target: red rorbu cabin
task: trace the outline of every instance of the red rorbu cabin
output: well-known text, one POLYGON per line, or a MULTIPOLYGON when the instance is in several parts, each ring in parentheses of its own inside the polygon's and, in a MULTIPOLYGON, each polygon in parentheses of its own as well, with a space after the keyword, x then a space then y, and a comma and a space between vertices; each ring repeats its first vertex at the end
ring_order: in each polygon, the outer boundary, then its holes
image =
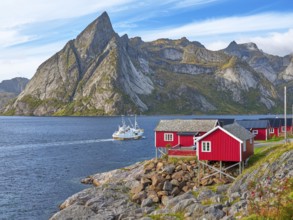
POLYGON ((241 126, 236 123, 224 126, 223 128, 219 126, 216 127, 211 130, 198 139, 197 138, 198 145, 197 150, 198 160, 216 161, 235 162, 240 162, 244 161, 251 156, 254 152, 254 135, 241 126))
POLYGON ((198 138, 215 127, 219 125, 219 120, 198 119, 180 120, 161 120, 155 129, 155 145, 156 149, 161 148, 165 149, 168 148, 168 155, 173 156, 196 156, 196 150, 195 152, 196 144, 196 139, 198 138))
POLYGON ((235 122, 239 123, 238 124, 245 128, 253 134, 254 134, 254 140, 268 140, 269 134, 270 124, 268 120, 240 120, 235 122))

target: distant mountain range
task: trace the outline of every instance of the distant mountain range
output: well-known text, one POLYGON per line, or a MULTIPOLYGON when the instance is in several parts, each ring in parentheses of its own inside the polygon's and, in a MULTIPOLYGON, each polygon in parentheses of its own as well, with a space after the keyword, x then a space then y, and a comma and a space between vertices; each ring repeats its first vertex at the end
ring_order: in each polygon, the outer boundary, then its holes
POLYGON ((7 104, 8 101, 14 98, 22 92, 20 91, 23 91, 26 85, 29 81, 27 78, 17 77, 10 80, 3 80, 0 84, 0 109, 7 104))
MULTIPOLYGON (((292 55, 281 57, 264 53, 254 43, 238 44, 234 41, 225 49, 218 51, 211 51, 207 49, 199 42, 192 42, 184 37, 178 40, 160 39, 150 42, 144 42, 140 37, 130 38, 126 35, 121 37, 113 30, 108 14, 104 12, 73 40, 69 41, 64 48, 40 65, 35 74, 26 87, 17 98, 4 109, 3 113, 9 115, 112 115, 133 113, 154 114, 199 114, 280 113, 282 108, 283 88, 287 84, 289 94, 293 94, 293 59, 292 55)), ((293 103, 293 96, 289 95, 289 102, 293 103)))

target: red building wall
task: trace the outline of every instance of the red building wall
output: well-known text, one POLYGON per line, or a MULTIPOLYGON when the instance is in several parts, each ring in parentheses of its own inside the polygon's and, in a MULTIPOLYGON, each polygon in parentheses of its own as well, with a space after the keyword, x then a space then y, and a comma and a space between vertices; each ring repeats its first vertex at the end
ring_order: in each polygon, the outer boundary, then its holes
POLYGON ((254 141, 252 138, 251 142, 250 144, 250 140, 246 140, 246 151, 244 152, 242 147, 242 161, 244 161, 252 155, 254 154, 254 141))
POLYGON ((200 160, 221 161, 240 161, 240 142, 239 142, 235 139, 221 130, 219 129, 218 129, 213 132, 199 141, 198 149, 199 157, 200 160), (205 141, 211 141, 211 152, 202 152, 202 142, 205 141))
POLYGON ((170 145, 171 147, 175 146, 179 143, 178 141, 178 137, 177 132, 168 132, 160 131, 156 131, 155 134, 155 146, 158 147, 167 147, 165 146, 170 145), (166 133, 172 133, 173 135, 173 141, 164 141, 164 134, 166 133))
MULTIPOLYGON (((194 135, 178 135, 177 132, 159 131, 155 131, 155 146, 158 147, 166 147, 169 143, 171 147, 178 145, 179 143, 181 147, 189 147, 194 145, 194 135), (166 133, 172 133, 173 135, 173 141, 164 141, 164 134, 166 133)), ((199 132, 198 136, 200 136, 206 133, 204 132, 199 132)))
POLYGON ((279 137, 279 128, 274 128, 274 132, 272 133, 269 132, 269 136, 271 137, 276 136, 274 137, 279 137))
POLYGON ((193 140, 194 136, 192 135, 181 135, 180 134, 179 139, 180 146, 184 147, 185 146, 193 146, 194 144, 194 138, 193 140))
POLYGON ((267 140, 268 129, 264 128, 255 128, 251 131, 253 134, 253 130, 257 130, 258 132, 254 138, 256 140, 267 140))

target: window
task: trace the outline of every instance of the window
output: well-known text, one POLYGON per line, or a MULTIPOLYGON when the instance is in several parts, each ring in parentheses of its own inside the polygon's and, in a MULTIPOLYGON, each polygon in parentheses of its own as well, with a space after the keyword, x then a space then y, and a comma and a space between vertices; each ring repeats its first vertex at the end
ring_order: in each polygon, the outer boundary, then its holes
POLYGON ((202 147, 202 152, 211 152, 211 142, 209 141, 202 141, 202 145, 201 143, 202 147))
POLYGON ((282 126, 281 131, 284 132, 285 132, 285 126, 282 126))
POLYGON ((246 142, 244 142, 243 147, 243 152, 246 152, 246 142))
POLYGON ((164 136, 164 141, 173 141, 173 133, 165 133, 164 136))
POLYGON ((269 131, 269 133, 274 133, 274 128, 270 128, 269 131))
POLYGON ((250 138, 250 144, 253 144, 253 140, 254 139, 250 138))
POLYGON ((252 130, 252 133, 256 135, 258 134, 258 130, 252 130))

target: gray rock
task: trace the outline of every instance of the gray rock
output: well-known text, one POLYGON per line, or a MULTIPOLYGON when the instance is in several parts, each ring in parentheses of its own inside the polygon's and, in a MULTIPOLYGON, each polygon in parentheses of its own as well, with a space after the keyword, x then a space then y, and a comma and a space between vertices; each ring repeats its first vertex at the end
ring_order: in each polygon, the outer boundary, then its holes
POLYGON ((174 172, 175 168, 176 167, 172 164, 170 165, 166 165, 168 166, 164 167, 162 172, 164 172, 170 175, 171 174, 174 172))
POLYGON ((192 199, 188 199, 182 200, 171 209, 173 213, 182 212, 183 212, 191 205, 197 203, 197 200, 193 198, 192 199))
POLYGON ((170 182, 171 181, 165 181, 163 186, 163 190, 166 191, 172 191, 173 186, 172 185, 170 182))
POLYGON ((141 207, 144 208, 142 207, 152 206, 153 202, 153 200, 152 199, 148 197, 149 198, 147 198, 143 200, 142 199, 141 207))
POLYGON ((216 195, 213 191, 209 190, 203 190, 199 193, 198 198, 199 200, 208 199, 209 199, 214 196, 216 195))
POLYGON ((194 199, 194 197, 192 193, 190 192, 186 192, 188 193, 185 193, 169 200, 167 204, 167 208, 171 208, 178 204, 179 202, 180 204, 180 201, 188 199, 194 199))
POLYGON ((217 206, 213 205, 209 207, 204 210, 205 212, 206 213, 214 217, 212 218, 214 219, 220 219, 225 216, 225 214, 221 209, 220 210, 217 206))

